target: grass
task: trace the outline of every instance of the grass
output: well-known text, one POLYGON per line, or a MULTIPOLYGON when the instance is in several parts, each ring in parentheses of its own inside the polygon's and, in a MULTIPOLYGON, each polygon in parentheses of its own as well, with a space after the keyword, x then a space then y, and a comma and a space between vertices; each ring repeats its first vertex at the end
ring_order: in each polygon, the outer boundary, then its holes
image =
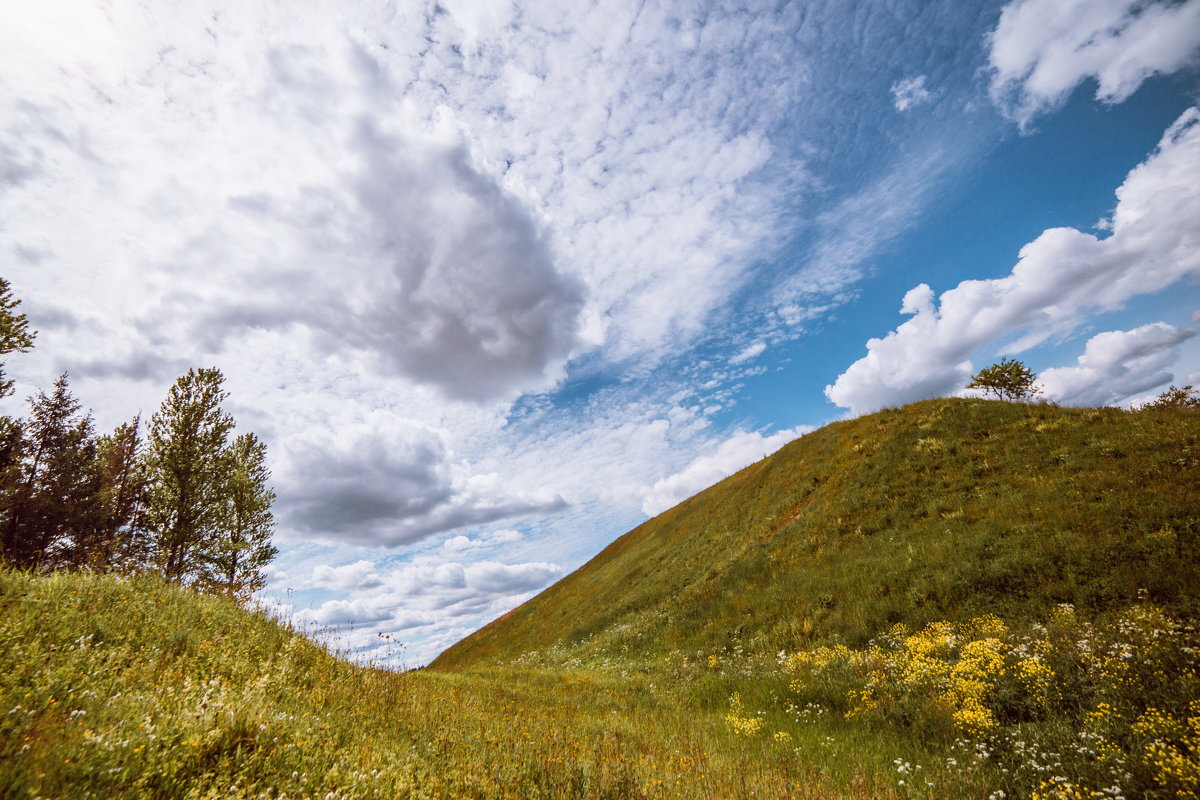
POLYGON ((446 652, 431 669, 398 673, 352 664, 265 615, 146 578, 0 571, 0 797, 9 798, 866 798, 1174 798, 1200 795, 1200 645, 1194 629, 1200 580, 1200 416, 1192 412, 1124 412, 941 399, 825 427, 634 530, 559 584, 446 652))
POLYGON ((927 401, 823 427, 626 534, 573 574, 437 658, 435 669, 508 662, 533 653, 541 663, 592 663, 620 653, 638 653, 651 662, 675 651, 699 654, 743 649, 764 655, 826 643, 862 644, 899 621, 915 628, 937 620, 961 621, 990 612, 1013 621, 1034 620, 1059 603, 1071 603, 1085 614, 1102 614, 1131 605, 1142 594, 1181 618, 1196 618, 1200 599, 1200 415, 1190 411, 1129 412, 1116 409, 1075 409, 979 400, 945 399, 927 401))
POLYGON ((457 674, 420 671, 397 673, 349 664, 264 615, 246 611, 223 599, 198 596, 152 579, 75 574, 40 577, 6 571, 0 574, 0 665, 0 796, 7 798, 451 798, 890 797, 886 767, 894 754, 914 751, 901 740, 869 737, 870 747, 848 746, 864 732, 841 719, 829 719, 786 743, 731 736, 721 714, 731 689, 751 682, 751 702, 762 703, 786 690, 786 677, 773 670, 768 683, 713 671, 706 682, 641 672, 493 668, 457 674))

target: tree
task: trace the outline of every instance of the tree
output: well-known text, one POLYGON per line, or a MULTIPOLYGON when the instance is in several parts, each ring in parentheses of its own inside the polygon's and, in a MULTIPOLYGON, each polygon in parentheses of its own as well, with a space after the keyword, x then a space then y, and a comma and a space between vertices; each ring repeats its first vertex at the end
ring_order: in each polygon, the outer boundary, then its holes
POLYGON ((1141 410, 1176 409, 1200 409, 1200 390, 1195 389, 1192 385, 1186 385, 1181 388, 1171 385, 1168 389, 1151 401, 1141 406, 1141 410))
POLYGON ((30 399, 31 413, 27 425, 28 453, 9 513, 3 544, 6 559, 19 566, 33 568, 64 566, 77 567, 85 565, 94 528, 99 480, 95 467, 96 442, 90 414, 81 413, 83 405, 71 394, 65 372, 56 381, 50 396, 42 392, 30 399))
POLYGON ((203 562, 202 544, 217 537, 223 523, 228 460, 225 444, 234 424, 231 416, 219 406, 228 394, 222 389, 223 377, 217 368, 190 369, 176 381, 160 408, 152 418, 149 432, 147 470, 149 489, 146 513, 147 525, 154 537, 152 562, 169 581, 182 582, 196 579, 203 562))
MULTIPOLYGON (((12 296, 10 285, 7 280, 0 278, 0 356, 13 352, 27 352, 32 347, 36 331, 29 331, 27 317, 23 314, 14 313, 20 301, 12 296)), ((3 363, 0 361, 0 397, 8 396, 13 390, 13 382, 4 378, 3 363)))
MULTIPOLYGON (((23 467, 29 444, 21 421, 7 416, 0 416, 0 558, 10 559, 10 540, 15 533, 14 518, 27 489, 23 467)), ((21 302, 12 296, 9 282, 0 277, 0 356, 13 352, 27 352, 32 346, 36 332, 29 331, 26 316, 14 311, 21 302)), ((13 392, 13 382, 4 378, 3 362, 0 360, 0 399, 13 392)))
POLYGON ((981 389, 985 396, 991 394, 1002 400, 1026 400, 1031 399, 1042 390, 1035 385, 1036 375, 1023 362, 1006 358, 995 364, 983 369, 975 375, 965 388, 970 389, 981 389))
POLYGON ((142 442, 140 432, 140 414, 130 422, 121 424, 110 434, 101 437, 98 442, 96 459, 100 485, 95 540, 91 561, 92 568, 102 571, 113 568, 128 572, 144 567, 149 556, 149 546, 142 523, 147 491, 145 466, 142 457, 142 442))
POLYGON ((224 520, 217 538, 205 545, 205 588, 245 600, 265 584, 263 569, 278 553, 271 543, 274 521, 270 508, 276 494, 266 485, 270 475, 266 462, 266 446, 252 433, 239 435, 226 452, 227 472, 224 488, 224 520))

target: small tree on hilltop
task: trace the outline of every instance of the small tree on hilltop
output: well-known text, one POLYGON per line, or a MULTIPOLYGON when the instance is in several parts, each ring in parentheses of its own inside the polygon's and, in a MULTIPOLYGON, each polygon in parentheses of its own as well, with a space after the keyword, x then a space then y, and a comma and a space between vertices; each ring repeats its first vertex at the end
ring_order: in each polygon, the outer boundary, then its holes
POLYGON ((277 555, 277 549, 270 543, 275 524, 270 508, 276 496, 267 483, 271 474, 266 465, 266 446, 251 432, 237 437, 225 452, 224 518, 218 534, 206 545, 203 571, 199 582, 203 588, 245 600, 265 584, 264 568, 277 555))
POLYGON ((1195 389, 1192 385, 1186 385, 1182 388, 1171 385, 1168 389, 1151 401, 1141 406, 1141 410, 1166 409, 1185 409, 1200 410, 1200 390, 1195 389))
POLYGON ((1037 376, 1022 362, 1007 358, 979 371, 965 388, 982 390, 985 395, 995 395, 999 400, 1030 400, 1041 391, 1035 384, 1037 376))

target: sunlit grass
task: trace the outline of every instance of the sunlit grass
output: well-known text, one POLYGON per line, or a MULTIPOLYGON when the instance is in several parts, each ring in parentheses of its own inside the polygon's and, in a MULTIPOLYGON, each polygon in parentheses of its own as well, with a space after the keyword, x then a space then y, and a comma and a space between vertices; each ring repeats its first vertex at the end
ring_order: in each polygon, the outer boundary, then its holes
POLYGON ((828 426, 619 539, 592 564, 438 659, 434 669, 397 673, 352 663, 266 615, 145 578, 0 572, 0 795, 6 798, 883 798, 1170 798, 1196 796, 1200 736, 1195 631, 1200 571, 1200 415, 1193 412, 1129 412, 937 400, 828 426))
MULTIPOLYGON (((64 797, 476 798, 523 797, 887 797, 884 751, 865 764, 862 749, 845 749, 857 734, 844 720, 831 720, 787 741, 732 736, 723 718, 730 687, 749 685, 748 697, 764 707, 772 695, 753 689, 754 679, 696 667, 693 676, 602 670, 496 668, 453 674, 420 671, 398 673, 350 664, 261 614, 249 613, 222 599, 197 596, 149 579, 64 575, 39 578, 0 572, 0 665, 0 797, 64 797), (712 692, 707 701, 694 692, 712 692)), ((776 693, 785 683, 764 673, 776 693)))
POLYGON ((622 536, 588 564, 517 610, 450 649, 434 663, 436 668, 511 661, 531 652, 542 663, 595 663, 624 652, 655 660, 670 652, 732 652, 735 647, 761 654, 840 642, 859 646, 899 621, 916 628, 938 620, 960 621, 991 612, 1011 621, 1031 621, 1063 601, 1089 613, 1128 606, 1145 591, 1151 600, 1185 619, 1200 612, 1200 413, 1185 411, 1130 412, 1112 408, 1084 409, 980 400, 948 399, 926 401, 823 427, 622 536))

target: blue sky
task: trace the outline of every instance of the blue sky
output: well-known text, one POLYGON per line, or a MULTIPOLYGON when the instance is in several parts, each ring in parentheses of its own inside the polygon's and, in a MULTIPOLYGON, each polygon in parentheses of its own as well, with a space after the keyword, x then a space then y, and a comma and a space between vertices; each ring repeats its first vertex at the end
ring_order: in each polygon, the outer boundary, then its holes
POLYGON ((382 632, 407 643, 406 663, 419 663, 583 563, 622 532, 810 429, 833 420, 922 397, 958 394, 972 371, 1010 354, 1041 373, 1046 396, 1064 404, 1131 404, 1176 383, 1200 382, 1200 83, 1200 1, 1018 0, 1011 2, 578 3, 371 2, 297 6, 293 3, 57 1, 0 9, 0 261, 39 334, 36 350, 7 364, 19 387, 6 414, 64 370, 102 429, 155 409, 174 378, 193 365, 222 368, 240 427, 260 434, 270 450, 281 550, 264 601, 370 655, 382 632))

